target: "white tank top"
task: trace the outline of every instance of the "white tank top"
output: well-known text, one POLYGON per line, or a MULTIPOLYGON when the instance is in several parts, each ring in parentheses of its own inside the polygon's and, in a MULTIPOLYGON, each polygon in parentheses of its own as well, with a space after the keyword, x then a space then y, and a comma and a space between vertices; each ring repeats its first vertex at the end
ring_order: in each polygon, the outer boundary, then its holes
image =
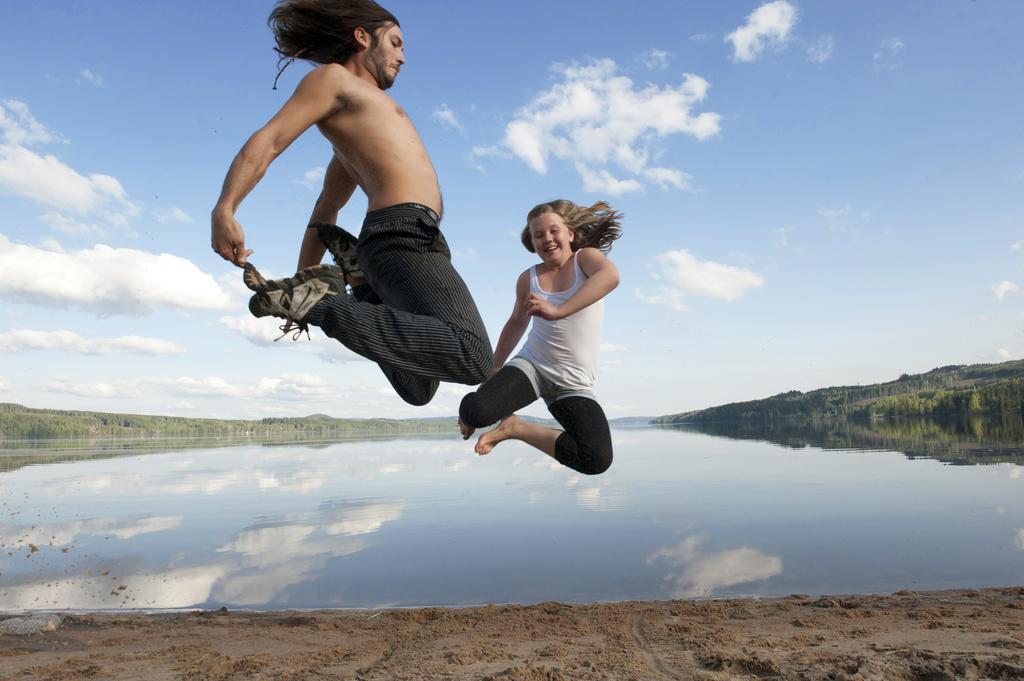
MULTIPOLYGON (((603 300, 600 300, 560 320, 550 321, 534 316, 529 334, 519 356, 533 363, 539 374, 560 387, 575 389, 590 389, 595 381, 601 329, 603 321, 603 300)), ((557 306, 562 304, 576 293, 587 279, 573 254, 574 283, 569 289, 559 292, 549 292, 540 288, 535 265, 530 271, 530 282, 531 292, 557 306)))

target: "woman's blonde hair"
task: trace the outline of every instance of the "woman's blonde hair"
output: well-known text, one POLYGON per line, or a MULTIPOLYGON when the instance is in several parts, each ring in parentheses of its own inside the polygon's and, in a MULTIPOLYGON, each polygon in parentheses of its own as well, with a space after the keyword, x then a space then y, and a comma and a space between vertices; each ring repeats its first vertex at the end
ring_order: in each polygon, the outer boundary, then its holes
POLYGON ((571 248, 574 252, 585 247, 594 247, 605 253, 609 252, 613 242, 621 236, 621 228, 620 221, 623 216, 621 212, 615 210, 606 202, 600 201, 588 207, 578 205, 569 200, 559 199, 537 205, 529 211, 526 225, 521 234, 521 241, 528 251, 535 252, 530 231, 529 223, 535 218, 546 213, 554 213, 560 216, 574 235, 571 248))

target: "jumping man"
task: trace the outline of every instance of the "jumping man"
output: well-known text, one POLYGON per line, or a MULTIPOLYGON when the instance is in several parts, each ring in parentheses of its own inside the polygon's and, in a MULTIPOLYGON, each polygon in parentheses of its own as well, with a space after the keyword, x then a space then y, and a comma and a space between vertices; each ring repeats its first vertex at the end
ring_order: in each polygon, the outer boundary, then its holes
POLYGON ((475 385, 487 378, 492 362, 491 345, 473 299, 451 263, 449 247, 439 229, 442 201, 435 170, 413 125, 404 110, 384 93, 393 83, 405 61, 403 35, 396 17, 371 0, 281 0, 269 16, 280 56, 308 60, 320 65, 304 77, 280 111, 248 140, 231 164, 212 218, 212 248, 224 258, 245 269, 245 283, 256 292, 248 306, 256 317, 273 315, 304 328, 312 324, 353 351, 378 363, 398 394, 409 403, 423 406, 434 396, 440 380, 475 385), (296 276, 266 282, 246 259, 254 252, 246 247, 243 230, 234 216, 239 206, 262 177, 271 162, 313 124, 333 146, 323 185, 301 244, 296 276), (370 203, 358 240, 333 224, 358 185, 370 203), (319 264, 328 248, 340 267, 319 264))

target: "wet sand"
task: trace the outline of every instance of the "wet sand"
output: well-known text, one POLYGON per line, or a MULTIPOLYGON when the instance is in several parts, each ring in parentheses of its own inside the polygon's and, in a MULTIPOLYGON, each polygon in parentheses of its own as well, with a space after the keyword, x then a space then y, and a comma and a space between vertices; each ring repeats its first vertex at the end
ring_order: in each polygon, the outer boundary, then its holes
POLYGON ((622 679, 895 679, 913 681, 943 681, 949 679, 1024 679, 1024 587, 994 589, 899 593, 886 596, 791 596, 783 599, 644 602, 574 605, 553 602, 530 606, 259 613, 216 611, 168 614, 119 613, 65 616, 59 630, 25 636, 0 635, 0 680, 112 679, 181 680, 450 679, 499 680, 622 679))

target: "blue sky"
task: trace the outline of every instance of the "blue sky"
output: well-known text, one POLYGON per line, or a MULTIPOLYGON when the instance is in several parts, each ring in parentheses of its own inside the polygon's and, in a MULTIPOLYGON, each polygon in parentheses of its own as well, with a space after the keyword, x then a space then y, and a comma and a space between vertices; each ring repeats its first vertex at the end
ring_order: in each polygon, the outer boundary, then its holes
MULTIPOLYGON (((447 208, 443 228, 494 342, 512 306, 515 276, 534 262, 516 239, 528 209, 544 199, 608 200, 625 213, 624 234, 610 255, 622 272, 622 284, 608 299, 597 393, 610 417, 672 413, 791 390, 881 381, 946 365, 1024 357, 1024 275, 1024 62, 1018 40, 1024 4, 988 2, 489 2, 387 3, 403 24, 409 61, 390 94, 409 111, 438 170, 447 208)), ((309 67, 296 62, 271 90, 277 64, 266 20, 272 3, 137 3, 111 0, 103 3, 9 3, 4 7, 5 59, 0 82, 0 399, 34 406, 221 417, 327 414, 351 417, 452 415, 466 386, 445 385, 431 406, 413 409, 392 395, 378 369, 315 332, 313 342, 272 341, 274 327, 248 317, 237 270, 209 251, 209 215, 230 161, 247 137, 273 115, 309 67)), ((278 276, 290 274, 329 149, 311 130, 280 157, 238 212, 257 266, 278 276)), ((357 230, 366 202, 358 195, 342 213, 342 224, 357 230)))

